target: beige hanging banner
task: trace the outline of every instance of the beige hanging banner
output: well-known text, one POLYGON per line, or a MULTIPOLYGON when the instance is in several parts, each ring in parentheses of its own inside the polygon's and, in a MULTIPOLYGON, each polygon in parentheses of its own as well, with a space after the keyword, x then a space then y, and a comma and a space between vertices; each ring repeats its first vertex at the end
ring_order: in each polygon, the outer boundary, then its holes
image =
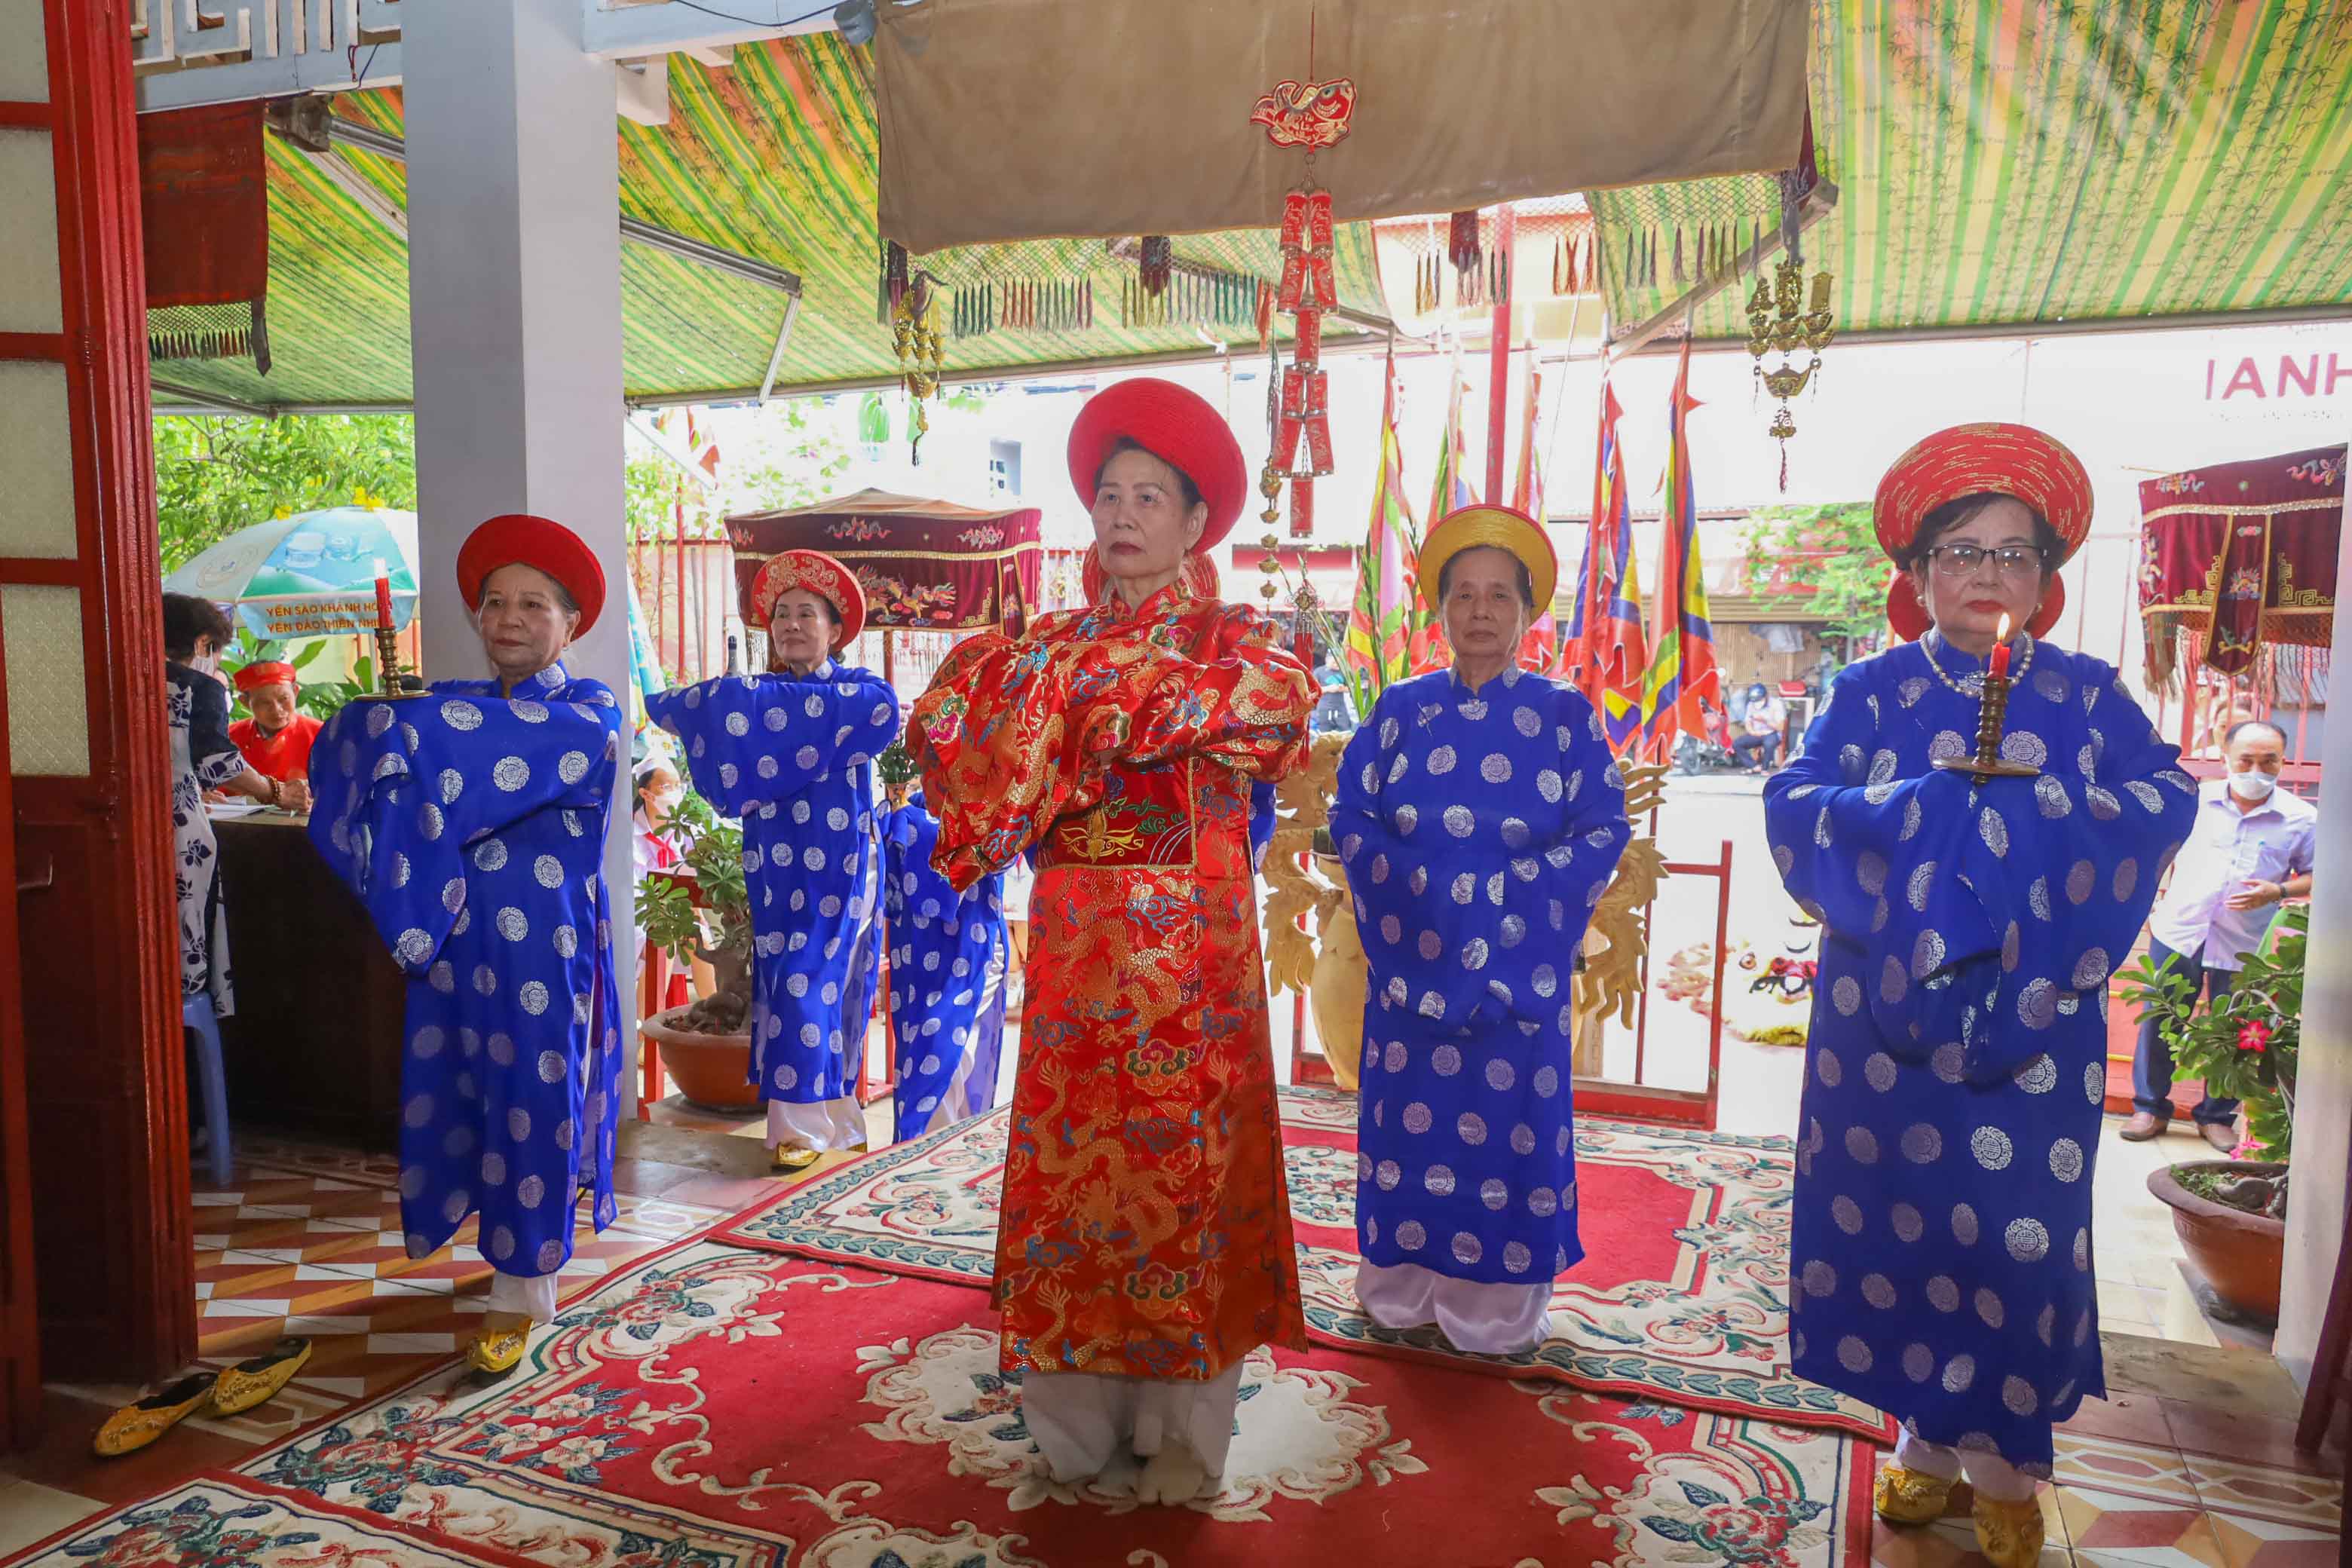
POLYGON ((1807 5, 1803 0, 927 0, 908 6, 883 0, 877 40, 880 233, 919 255, 957 245, 1054 237, 1191 233, 1277 226, 1283 196, 1305 174, 1302 151, 1274 146, 1250 115, 1258 100, 1285 80, 1352 81, 1356 98, 1351 133, 1314 165, 1342 222, 1442 212, 1575 191, 1786 169, 1797 163, 1806 103, 1807 5))

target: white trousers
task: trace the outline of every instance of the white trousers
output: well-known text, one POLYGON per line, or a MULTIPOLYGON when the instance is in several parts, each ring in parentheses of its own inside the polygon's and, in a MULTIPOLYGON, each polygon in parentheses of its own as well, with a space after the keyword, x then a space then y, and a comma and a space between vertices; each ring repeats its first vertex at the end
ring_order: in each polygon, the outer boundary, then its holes
POLYGON ((1934 1444, 1916 1436, 1907 1428, 1900 1430, 1894 1454, 1895 1461, 1912 1471, 1947 1480, 1958 1480, 1964 1470, 1969 1482, 1979 1494, 1998 1500, 2018 1501, 2034 1496, 2036 1482, 1997 1456, 1934 1444))
POLYGON ((1395 1331, 1434 1323, 1456 1348, 1472 1353, 1503 1355, 1525 1353, 1541 1345, 1549 1336, 1547 1308, 1553 1289, 1550 1281, 1523 1285, 1461 1280, 1413 1264, 1381 1266, 1360 1263, 1356 1283, 1357 1297, 1374 1323, 1395 1331))
POLYGON ((1238 1362, 1207 1383, 1162 1381, 1075 1373, 1024 1374, 1022 1398, 1025 1423, 1055 1480, 1066 1483, 1100 1474, 1123 1447, 1143 1459, 1155 1456, 1172 1439, 1190 1447, 1212 1478, 1223 1474, 1233 1434, 1244 1363, 1238 1362))
POLYGON ((766 1143, 771 1147, 786 1144, 821 1151, 849 1149, 868 1140, 863 1110, 852 1095, 819 1102, 798 1103, 772 1100, 767 1102, 766 1143))
POLYGON ((542 1325, 554 1321, 557 1295, 557 1275, 522 1276, 499 1271, 494 1272, 488 1298, 488 1311, 526 1316, 534 1323, 542 1325))

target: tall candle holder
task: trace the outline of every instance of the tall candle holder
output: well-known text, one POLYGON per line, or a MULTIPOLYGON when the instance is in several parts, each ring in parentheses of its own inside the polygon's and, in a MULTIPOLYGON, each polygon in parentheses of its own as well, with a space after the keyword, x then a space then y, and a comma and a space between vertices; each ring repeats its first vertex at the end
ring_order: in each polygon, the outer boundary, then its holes
POLYGON ((2004 617, 1994 653, 1984 676, 1976 751, 1973 756, 1936 758, 1932 765, 1941 770, 1969 773, 1980 784, 1992 777, 2037 777, 2041 770, 2034 765, 2001 756, 2001 742, 2005 726, 2005 712, 2011 684, 2008 672, 2008 620, 2004 617))
POLYGON ((376 644, 379 689, 369 694, 372 699, 391 700, 425 695, 422 678, 400 672, 389 578, 383 561, 375 562, 374 593, 377 622, 373 633, 376 644))

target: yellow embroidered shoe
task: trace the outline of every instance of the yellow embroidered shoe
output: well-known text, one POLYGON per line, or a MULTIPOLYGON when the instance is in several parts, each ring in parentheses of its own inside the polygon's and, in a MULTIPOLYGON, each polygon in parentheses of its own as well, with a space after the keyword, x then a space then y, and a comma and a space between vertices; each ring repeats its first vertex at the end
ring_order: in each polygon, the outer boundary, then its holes
POLYGON ((467 1362, 475 1371, 491 1378, 501 1378, 514 1370, 521 1359, 528 1343, 531 1320, 520 1314, 490 1313, 484 1325, 467 1348, 467 1362))
POLYGON ((231 1415, 255 1407, 273 1398, 309 1361, 313 1348, 309 1338, 283 1337, 265 1355, 246 1360, 221 1373, 212 1394, 212 1409, 215 1415, 231 1415))
POLYGON ((186 1375, 160 1391, 111 1414, 93 1438, 92 1450, 99 1457, 120 1457, 147 1447, 182 1420, 209 1402, 219 1375, 212 1371, 203 1371, 186 1375))
POLYGON ((1932 1522, 1944 1515, 1954 1481, 1908 1468, 1890 1459, 1880 1466, 1874 1484, 1874 1506, 1880 1518, 1899 1524, 1923 1524, 1932 1522))
POLYGON ((1973 1521, 1979 1551, 1993 1568, 2034 1568, 2041 1557, 2044 1541, 2044 1521, 2038 1496, 2014 1500, 1990 1499, 1979 1493, 1973 1505, 1973 1521))
POLYGON ((772 1152, 772 1171, 788 1173, 803 1171, 814 1163, 821 1156, 821 1152, 795 1145, 778 1144, 772 1152))

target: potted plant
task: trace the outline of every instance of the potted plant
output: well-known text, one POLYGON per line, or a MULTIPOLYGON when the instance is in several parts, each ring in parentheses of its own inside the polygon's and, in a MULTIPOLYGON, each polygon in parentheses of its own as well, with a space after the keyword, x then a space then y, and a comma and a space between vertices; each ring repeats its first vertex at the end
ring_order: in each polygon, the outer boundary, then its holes
POLYGON ((637 889, 637 917, 645 936, 683 967, 698 958, 710 965, 717 981, 710 995, 642 1021, 641 1033, 661 1054, 662 1064, 689 1103, 709 1109, 734 1111, 758 1103, 757 1088, 750 1082, 751 930, 740 825, 719 816, 704 798, 688 790, 670 817, 669 827, 683 852, 679 865, 645 878, 637 889))
POLYGON ((2260 946, 2247 957, 2230 993, 2199 1011, 2191 982, 2171 963, 2152 967, 2144 955, 2124 976, 2126 995, 2156 1021, 2181 1074, 2203 1079, 2209 1093, 2244 1103, 2250 1137, 2239 1152, 2256 1149, 2263 1158, 2189 1161, 2151 1173, 2148 1190, 2173 1209, 2176 1230, 2191 1259, 2227 1307, 2248 1318, 2275 1321, 2279 1300, 2308 923, 2307 907, 2283 910, 2260 946))

